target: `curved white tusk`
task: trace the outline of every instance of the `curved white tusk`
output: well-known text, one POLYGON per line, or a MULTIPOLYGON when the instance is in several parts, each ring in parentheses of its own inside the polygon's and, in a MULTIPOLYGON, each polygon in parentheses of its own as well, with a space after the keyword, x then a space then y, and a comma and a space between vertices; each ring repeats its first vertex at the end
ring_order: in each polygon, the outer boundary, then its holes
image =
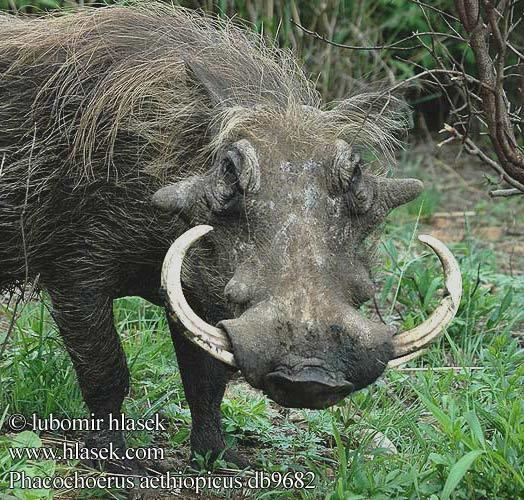
POLYGON ((435 252, 442 264, 445 277, 445 284, 446 294, 439 305, 426 321, 412 329, 393 336, 394 359, 389 362, 388 366, 395 367, 417 357, 421 354, 420 349, 428 344, 439 336, 456 315, 459 306, 462 293, 462 279, 458 263, 448 248, 440 240, 428 235, 420 235, 419 240, 427 245, 435 252))
POLYGON ((388 368, 395 368, 403 365, 408 362, 421 356, 427 352, 427 349, 421 349, 419 350, 411 353, 404 356, 398 357, 393 359, 388 362, 388 368))
POLYGON ((176 239, 168 251, 163 263, 161 280, 162 286, 167 295, 167 303, 173 317, 181 322, 185 328, 184 335, 191 341, 196 344, 217 359, 236 368, 234 357, 229 339, 224 331, 205 322, 192 310, 184 297, 181 280, 181 269, 186 252, 191 245, 204 235, 214 229, 209 225, 200 225, 190 229, 176 239))

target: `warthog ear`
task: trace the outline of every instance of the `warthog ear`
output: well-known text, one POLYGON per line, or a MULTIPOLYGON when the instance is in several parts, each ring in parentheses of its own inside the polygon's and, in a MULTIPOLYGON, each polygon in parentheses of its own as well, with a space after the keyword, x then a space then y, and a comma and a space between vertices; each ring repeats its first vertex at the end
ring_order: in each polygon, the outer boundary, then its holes
POLYGON ((419 195, 423 189, 423 184, 420 180, 411 178, 403 179, 393 179, 378 177, 371 175, 366 175, 362 173, 361 166, 357 163, 355 166, 350 180, 348 194, 348 202, 351 211, 356 214, 364 214, 370 210, 387 213, 391 210, 411 201, 419 195))
POLYGON ((217 158, 214 165, 206 175, 200 176, 192 176, 178 182, 159 189, 152 197, 152 202, 155 207, 170 212, 182 212, 189 209, 200 201, 204 202, 213 212, 222 213, 229 211, 237 206, 238 198, 241 193, 256 193, 260 187, 260 170, 258 156, 254 148, 248 140, 242 139, 228 146, 217 158))
POLYGON ((160 209, 171 212, 180 212, 190 207, 194 204, 202 197, 205 186, 205 178, 200 176, 193 176, 174 184, 161 188, 153 195, 152 200, 153 205, 160 209))
POLYGON ((378 184, 378 196, 383 199, 388 210, 392 210, 392 209, 407 203, 416 198, 422 191, 424 186, 422 181, 413 178, 395 179, 381 178, 378 184))

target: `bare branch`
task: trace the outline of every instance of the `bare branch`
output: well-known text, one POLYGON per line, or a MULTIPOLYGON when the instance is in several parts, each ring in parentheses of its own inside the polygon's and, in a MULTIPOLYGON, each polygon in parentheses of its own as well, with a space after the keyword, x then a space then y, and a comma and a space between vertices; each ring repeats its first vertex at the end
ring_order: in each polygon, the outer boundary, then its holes
POLYGON ((493 190, 489 192, 489 195, 494 198, 495 197, 509 197, 517 195, 524 195, 524 192, 514 188, 510 188, 512 189, 507 189, 493 190))
POLYGON ((480 0, 454 0, 461 23, 470 35, 469 43, 475 56, 479 80, 496 91, 487 93, 485 85, 480 88, 480 95, 482 99, 481 107, 488 126, 488 131, 501 167, 508 177, 520 184, 524 184, 524 153, 520 150, 515 137, 508 110, 504 89, 504 72, 508 27, 507 2, 503 1, 498 4, 498 11, 492 1, 483 0, 484 12, 480 9, 480 0), (490 32, 492 36, 493 44, 497 52, 497 58, 495 62, 490 54, 490 32), (502 28, 498 25, 501 20, 502 28))
MULTIPOLYGON (((521 184, 517 181, 509 176, 500 165, 488 156, 469 138, 461 134, 453 127, 445 123, 443 131, 450 133, 455 138, 460 140, 465 147, 466 152, 471 155, 479 157, 480 159, 498 173, 501 178, 518 190, 524 192, 524 184, 521 184)), ((439 146, 447 142, 447 140, 439 144, 439 146)))
POLYGON ((402 47, 401 44, 413 39, 417 39, 421 36, 427 35, 436 36, 440 36, 451 39, 455 39, 464 42, 465 40, 461 37, 447 33, 433 32, 415 32, 411 35, 401 39, 391 44, 368 46, 357 46, 338 43, 325 37, 317 32, 310 30, 290 19, 290 22, 305 33, 328 44, 341 48, 358 51, 364 51, 385 50, 392 49, 405 51, 420 48, 420 44, 407 47, 402 47))
POLYGON ((451 14, 444 11, 436 7, 426 3, 422 2, 419 0, 411 0, 411 2, 418 5, 422 7, 433 11, 436 12, 441 15, 444 19, 448 18, 454 21, 459 21, 459 19, 451 14))

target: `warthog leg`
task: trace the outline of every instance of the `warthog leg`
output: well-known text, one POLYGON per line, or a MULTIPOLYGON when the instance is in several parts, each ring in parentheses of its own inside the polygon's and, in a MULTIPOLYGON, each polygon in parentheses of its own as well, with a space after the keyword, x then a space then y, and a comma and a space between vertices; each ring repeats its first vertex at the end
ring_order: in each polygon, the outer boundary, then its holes
MULTIPOLYGON (((93 414, 95 419, 104 419, 103 430, 89 432, 84 442, 88 448, 108 448, 111 442, 115 449, 125 450, 125 440, 122 432, 108 429, 108 417, 111 413, 116 419, 121 413, 122 403, 129 390, 129 373, 124 352, 113 323, 112 299, 97 293, 78 290, 50 289, 49 290, 53 306, 53 317, 57 324, 66 348, 72 360, 83 396, 89 410, 93 414)), ((124 461, 117 463, 94 464, 108 470, 123 473, 138 473, 139 465, 124 461)))
POLYGON ((189 405, 192 418, 191 443, 191 450, 193 458, 196 454, 204 456, 210 453, 213 460, 222 454, 223 458, 228 462, 234 463, 242 468, 248 466, 246 460, 231 450, 225 450, 225 443, 222 430, 220 407, 227 382, 234 371, 226 365, 212 357, 199 347, 186 338, 182 331, 184 327, 168 316, 169 324, 175 349, 186 398, 189 405))

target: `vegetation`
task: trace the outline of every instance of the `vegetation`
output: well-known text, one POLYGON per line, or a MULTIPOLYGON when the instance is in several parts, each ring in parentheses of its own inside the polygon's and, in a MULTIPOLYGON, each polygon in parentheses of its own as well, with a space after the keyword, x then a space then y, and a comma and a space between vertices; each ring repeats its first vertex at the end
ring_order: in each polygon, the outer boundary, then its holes
MULTIPOLYGON (((509 276, 499 267, 509 256, 492 252, 477 234, 477 227, 502 225, 509 212, 515 217, 524 215, 504 198, 490 214, 482 200, 471 208, 483 218, 472 226, 465 220, 463 241, 450 246, 460 262, 464 283, 464 295, 458 315, 444 338, 432 346, 426 356, 405 370, 390 370, 382 380, 327 411, 284 410, 239 381, 234 381, 223 403, 224 425, 230 440, 265 471, 314 471, 315 490, 260 490, 254 493, 259 498, 426 498, 515 498, 524 495, 524 374, 522 338, 511 334, 524 327, 524 275, 509 276), (262 451, 253 457, 250 449, 262 451)), ((127 434, 131 446, 160 446, 167 450, 172 470, 184 470, 186 465, 190 419, 163 311, 138 298, 125 298, 115 302, 115 319, 126 350, 132 374, 132 392, 124 409, 131 418, 146 418, 158 412, 170 423, 167 433, 136 432, 127 434)), ((47 299, 25 305, 0 365, 3 380, 0 389, 0 416, 14 413, 78 417, 86 414, 71 365, 49 313, 47 299)), ((434 190, 391 215, 379 251, 379 283, 378 308, 386 322, 394 321, 407 328, 419 323, 431 312, 438 300, 435 293, 442 285, 438 262, 414 242, 414 234, 434 229, 434 212, 445 205, 434 190)), ((9 471, 18 470, 65 476, 79 470, 82 474, 97 474, 74 462, 12 460, 6 450, 21 440, 49 446, 63 439, 60 435, 26 433, 0 436, 0 492, 6 489, 9 471)), ((401 162, 406 173, 428 177, 412 158, 401 162)), ((19 490, 17 498, 45 498, 52 492, 40 492, 38 497, 28 495, 30 490, 19 490)), ((104 491, 83 491, 84 498, 104 495, 104 491)), ((230 493, 213 491, 215 495, 227 498, 230 493)), ((228 464, 217 462, 217 474, 228 464)), ((124 492, 111 492, 124 499, 124 492)), ((377 314, 370 305, 368 314, 377 314)), ((56 491, 55 498, 66 494, 56 491)))
MULTIPOLYGON (((314 471, 315 490, 262 489, 253 494, 258 498, 323 498, 334 499, 383 498, 524 498, 524 372, 522 334, 524 323, 523 227, 514 221, 524 220, 524 208, 514 199, 497 200, 496 205, 477 193, 484 179, 457 179, 457 173, 432 173, 417 154, 402 158, 401 171, 428 179, 426 196, 391 214, 379 250, 377 307, 367 305, 368 313, 409 328, 425 319, 435 306, 442 283, 438 262, 415 243, 415 235, 425 231, 452 231, 436 224, 435 213, 452 205, 475 212, 476 221, 464 215, 457 221, 461 237, 449 236, 463 274, 464 292, 460 312, 443 339, 433 345, 424 357, 402 370, 389 370, 380 381, 327 411, 284 410, 238 381, 233 382, 223 403, 224 425, 232 445, 239 447, 257 466, 267 471, 314 471), (486 238, 486 228, 513 228, 512 242, 486 238), (262 450, 254 457, 250 450, 262 450)), ((174 2, 250 20, 262 33, 299 52, 326 98, 336 98, 355 90, 365 80, 403 80, 436 63, 423 48, 414 48, 407 54, 391 51, 346 51, 306 35, 296 24, 336 42, 351 45, 390 45, 427 27, 427 20, 417 1, 385 0, 374 2, 338 0, 319 2, 227 0, 216 2, 196 1, 174 2)), ((4 353, 1 349, 6 329, 0 328, 0 491, 21 499, 72 497, 69 491, 8 490, 9 471, 24 471, 29 475, 99 474, 74 461, 37 461, 13 459, 8 448, 54 446, 65 438, 59 434, 24 432, 12 435, 3 424, 8 415, 80 417, 86 414, 71 364, 49 312, 49 302, 44 296, 40 302, 31 301, 22 308, 4 353)), ((130 418, 145 418, 159 412, 170 423, 167 433, 132 432, 127 436, 130 446, 161 446, 169 454, 169 470, 185 470, 189 446, 190 418, 163 311, 137 298, 124 298, 115 303, 114 314, 132 372, 132 391, 124 410, 130 418)), ((31 13, 98 3, 50 0, 0 0, 0 9, 31 13)), ((430 99, 441 99, 439 88, 409 96, 422 111, 430 99)), ((76 491, 78 498, 108 497, 108 491, 76 491)), ((0 323, 13 315, 13 304, 0 305, 0 323)), ((452 0, 438 0, 433 7, 451 9, 452 0)), ((228 464, 216 463, 216 474, 223 473, 228 464)), ((463 64, 473 64, 472 54, 466 51, 463 64)), ((125 498, 125 491, 111 491, 112 497, 125 498)), ((439 128, 444 118, 442 114, 430 127, 439 128)), ((450 50, 463 54, 459 44, 450 44, 450 50)), ((213 495, 228 498, 232 493, 212 491, 213 495)), ((446 31, 446 26, 433 25, 434 31, 446 31)), ((423 158, 435 152, 424 151, 423 158)))
MULTIPOLYGON (((328 98, 344 97, 362 84, 362 80, 379 82, 405 79, 420 71, 418 65, 430 69, 436 65, 430 54, 414 40, 402 45, 416 47, 407 51, 349 51, 330 45, 305 33, 299 25, 337 43, 353 46, 365 46, 394 45, 400 40, 411 37, 414 32, 428 32, 428 20, 420 4, 406 0, 380 0, 371 4, 365 1, 331 0, 325 2, 272 0, 261 2, 246 0, 173 0, 174 4, 192 8, 200 8, 209 13, 234 17, 238 20, 247 20, 260 32, 283 47, 292 48, 304 61, 307 69, 318 82, 319 90, 328 98)), ((55 9, 73 9, 80 5, 98 6, 106 4, 125 3, 112 0, 99 1, 49 0, 0 0, 0 9, 36 14, 55 9)), ((431 3, 434 7, 449 10, 453 7, 453 0, 439 0, 431 3)), ((435 14, 432 19, 436 31, 447 32, 447 25, 435 14)), ((455 42, 451 46, 458 56, 464 49, 455 42)), ((440 90, 429 92, 424 99, 439 97, 440 90)), ((468 62, 473 62, 472 54, 467 53, 468 62)), ((424 40, 429 43, 427 35, 424 40)))

